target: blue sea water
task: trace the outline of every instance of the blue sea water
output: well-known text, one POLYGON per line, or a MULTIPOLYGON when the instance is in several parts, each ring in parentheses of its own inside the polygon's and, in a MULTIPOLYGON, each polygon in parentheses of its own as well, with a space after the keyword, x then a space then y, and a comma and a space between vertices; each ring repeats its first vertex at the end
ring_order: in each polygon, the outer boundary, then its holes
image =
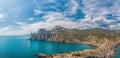
POLYGON ((60 43, 53 42, 41 41, 35 41, 27 40, 30 38, 26 37, 18 37, 12 36, 12 37, 10 36, 8 37, 0 37, 0 58, 37 58, 35 55, 39 53, 41 53, 49 55, 58 53, 65 52, 75 51, 87 49, 93 49, 96 47, 88 45, 84 44, 74 44, 60 43))
POLYGON ((118 47, 114 58, 120 58, 120 44, 118 47))

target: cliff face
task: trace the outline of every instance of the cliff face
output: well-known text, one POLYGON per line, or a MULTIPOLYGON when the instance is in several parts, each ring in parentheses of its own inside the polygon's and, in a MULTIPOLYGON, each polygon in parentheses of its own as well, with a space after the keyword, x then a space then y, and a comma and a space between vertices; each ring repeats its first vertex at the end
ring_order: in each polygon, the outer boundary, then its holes
POLYGON ((46 40, 51 37, 50 31, 48 31, 45 29, 39 29, 37 33, 31 33, 30 38, 32 40, 46 40))
POLYGON ((40 40, 48 40, 46 39, 50 38, 51 35, 50 32, 45 29, 39 29, 38 33, 37 34, 37 39, 40 40))
POLYGON ((99 42, 99 40, 106 38, 112 40, 117 39, 115 38, 120 38, 120 31, 118 30, 109 30, 97 28, 91 29, 81 30, 73 29, 69 29, 59 26, 54 27, 52 30, 40 29, 39 29, 37 33, 31 33, 30 39, 33 40, 38 40, 53 41, 59 42, 74 43, 78 43, 82 41, 94 41, 95 40, 99 42))
MULTIPOLYGON (((37 33, 31 33, 30 39, 33 40, 38 40, 53 41, 58 42, 73 43, 81 43, 81 42, 83 43, 95 45, 97 46, 97 48, 93 50, 85 50, 81 52, 79 51, 70 53, 66 53, 54 55, 47 57, 50 58, 60 58, 64 56, 64 58, 71 58, 69 57, 74 58, 74 57, 79 58, 79 57, 82 58, 112 58, 114 53, 115 53, 116 47, 116 43, 117 45, 119 41, 120 43, 120 30, 109 30, 97 28, 91 29, 80 30, 76 29, 69 29, 59 26, 54 27, 52 30, 40 29, 39 29, 37 33)), ((41 55, 40 56, 41 58, 41 55)))
POLYGON ((74 35, 78 33, 77 32, 70 29, 66 29, 66 28, 59 26, 54 27, 50 32, 51 32, 51 37, 46 40, 50 41, 63 42, 72 43, 76 43, 81 41, 77 38, 76 39, 76 35, 74 35))

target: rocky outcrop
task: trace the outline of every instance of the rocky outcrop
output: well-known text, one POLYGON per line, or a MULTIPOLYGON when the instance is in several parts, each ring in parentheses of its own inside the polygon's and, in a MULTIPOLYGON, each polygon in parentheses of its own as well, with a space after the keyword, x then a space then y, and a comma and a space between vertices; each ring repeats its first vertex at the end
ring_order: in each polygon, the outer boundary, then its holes
POLYGON ((37 33, 31 33, 30 38, 32 40, 46 40, 51 37, 50 31, 48 31, 45 29, 39 29, 37 33))
POLYGON ((39 54, 35 55, 38 56, 40 58, 47 58, 47 55, 43 54, 39 54))
POLYGON ((35 33, 31 33, 30 36, 30 40, 37 40, 37 34, 35 33))
POLYGON ((106 38, 112 40, 114 40, 116 38, 120 38, 120 32, 119 32, 115 30, 109 30, 97 28, 91 29, 82 30, 74 29, 68 29, 60 26, 56 26, 51 30, 47 30, 43 28, 38 30, 38 32, 36 33, 31 33, 30 39, 33 40, 40 40, 51 41, 60 42, 73 43, 77 43, 85 41, 95 41, 95 40, 98 41, 98 44, 100 40, 106 38), (92 40, 91 39, 92 37, 92 40))
POLYGON ((75 34, 77 34, 77 32, 75 32, 70 29, 65 28, 60 26, 58 26, 54 27, 51 31, 50 29, 51 35, 51 37, 46 40, 51 41, 60 42, 73 43, 79 43, 81 41, 77 39, 79 38, 75 38, 75 34), (74 34, 74 35, 73 36, 73 34, 74 34))
POLYGON ((36 33, 31 33, 30 39, 33 40, 38 40, 53 41, 58 42, 73 43, 83 43, 87 44, 91 43, 93 45, 97 45, 98 47, 96 49, 92 50, 87 50, 80 52, 82 51, 75 53, 77 52, 66 53, 54 55, 47 57, 50 58, 48 57, 57 58, 75 58, 73 57, 79 58, 77 57, 84 58, 113 58, 113 54, 114 54, 116 50, 117 44, 114 43, 118 43, 116 42, 120 41, 120 30, 109 30, 97 28, 91 29, 81 30, 73 29, 69 29, 59 26, 57 26, 52 29, 53 30, 39 29, 40 30, 36 33))
POLYGON ((98 51, 97 53, 94 53, 95 52, 95 50, 97 50, 97 49, 94 49, 94 50, 83 50, 83 51, 69 52, 69 53, 67 52, 67 53, 60 53, 60 54, 56 54, 56 55, 48 56, 48 58, 114 58, 114 55, 119 44, 120 45, 120 43, 119 42, 117 43, 115 42, 112 46, 111 45, 109 46, 110 47, 109 49, 103 51, 108 51, 104 53, 104 52, 101 51, 98 51), (99 52, 103 52, 99 54, 99 52), (98 53, 98 54, 97 53, 98 53))
POLYGON ((50 38, 51 35, 50 32, 45 29, 38 29, 40 30, 36 33, 38 34, 36 35, 38 40, 48 40, 46 39, 50 38))

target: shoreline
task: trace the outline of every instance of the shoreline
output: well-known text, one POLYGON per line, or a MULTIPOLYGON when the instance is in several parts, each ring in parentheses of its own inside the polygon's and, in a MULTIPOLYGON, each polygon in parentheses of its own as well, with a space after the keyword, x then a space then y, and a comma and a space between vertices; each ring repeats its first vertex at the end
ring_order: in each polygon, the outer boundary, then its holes
MULTIPOLYGON (((58 54, 60 53, 52 55, 46 55, 46 58, 62 58, 60 57, 69 58, 67 57, 72 58, 79 57, 86 58, 91 57, 95 58, 93 57, 100 58, 106 58, 104 57, 109 58, 113 58, 116 52, 118 47, 120 44, 120 42, 115 42, 117 43, 113 42, 112 41, 112 45, 110 45, 110 48, 109 48, 105 50, 104 49, 105 53, 104 52, 100 52, 103 54, 99 54, 93 53, 98 49, 99 49, 99 44, 97 44, 90 42, 79 42, 82 44, 86 44, 94 46, 96 46, 96 48, 91 50, 87 50, 87 49, 80 51, 66 52, 58 54), (113 45, 113 43, 114 43, 114 44, 113 45)), ((37 54, 38 57, 41 57, 41 54, 37 54)), ((97 51, 99 52, 99 50, 97 51)), ((102 49, 102 48, 101 47, 101 49, 102 49)))
POLYGON ((95 44, 91 42, 81 42, 81 44, 85 44, 97 47, 99 46, 99 44, 95 44))

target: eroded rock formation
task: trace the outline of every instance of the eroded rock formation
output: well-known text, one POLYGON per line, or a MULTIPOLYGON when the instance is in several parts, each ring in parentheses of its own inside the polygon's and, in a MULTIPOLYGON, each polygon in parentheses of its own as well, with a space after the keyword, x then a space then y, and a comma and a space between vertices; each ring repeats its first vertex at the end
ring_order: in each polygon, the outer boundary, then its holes
POLYGON ((95 40, 98 44, 100 41, 100 40, 104 40, 104 38, 111 40, 113 40, 113 41, 118 38, 120 38, 120 31, 118 30, 109 30, 97 28, 91 29, 80 30, 76 29, 68 29, 60 26, 56 26, 51 30, 47 30, 43 28, 44 29, 39 29, 37 33, 31 33, 30 39, 33 40, 40 40, 51 41, 60 42, 73 43, 77 43, 85 41, 89 41, 87 42, 92 41, 94 42, 95 40))

